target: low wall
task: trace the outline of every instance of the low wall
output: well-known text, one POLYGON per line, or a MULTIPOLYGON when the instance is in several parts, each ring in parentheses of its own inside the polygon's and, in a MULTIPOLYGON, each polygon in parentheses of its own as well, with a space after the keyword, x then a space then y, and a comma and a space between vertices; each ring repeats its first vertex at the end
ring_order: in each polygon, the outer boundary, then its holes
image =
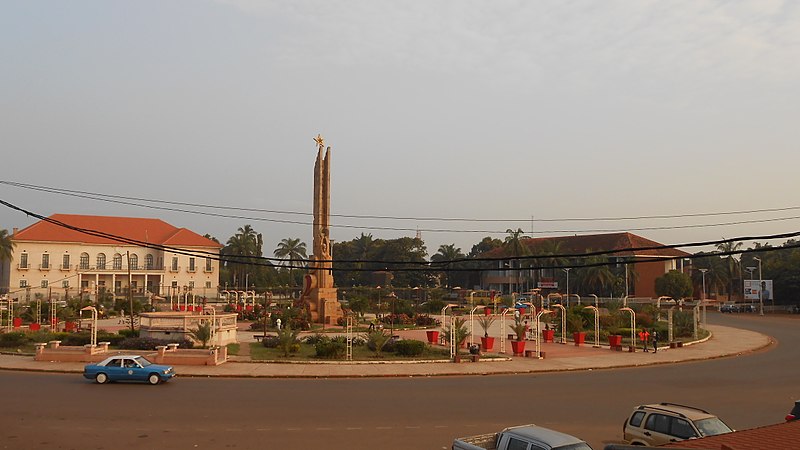
POLYGON ((34 357, 34 361, 61 362, 82 362, 89 363, 102 361, 108 357, 119 354, 142 354, 153 363, 169 365, 208 365, 215 366, 227 362, 227 347, 216 347, 209 349, 179 349, 177 344, 156 347, 156 352, 128 351, 109 351, 109 342, 102 342, 96 345, 88 344, 84 346, 61 346, 59 341, 51 341, 47 344, 36 344, 36 353, 34 357))

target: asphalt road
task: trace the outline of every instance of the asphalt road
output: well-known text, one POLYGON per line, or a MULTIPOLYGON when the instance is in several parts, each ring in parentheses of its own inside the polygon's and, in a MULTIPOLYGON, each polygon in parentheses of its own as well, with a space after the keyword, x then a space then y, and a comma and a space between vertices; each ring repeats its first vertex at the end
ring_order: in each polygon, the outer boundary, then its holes
POLYGON ((695 405, 713 411, 734 428, 747 428, 780 422, 800 393, 797 377, 800 348, 797 344, 800 317, 708 314, 710 322, 751 329, 773 336, 777 342, 769 351, 709 361, 640 368, 532 375, 465 377, 357 379, 216 379, 180 378, 163 385, 127 384, 97 385, 76 375, 0 372, 0 425, 4 435, 0 449, 108 449, 131 448, 184 449, 293 449, 316 448, 351 449, 448 449, 454 437, 496 431, 506 426, 535 423, 580 436, 596 448, 621 439, 621 426, 633 406, 643 403, 666 401, 695 405))

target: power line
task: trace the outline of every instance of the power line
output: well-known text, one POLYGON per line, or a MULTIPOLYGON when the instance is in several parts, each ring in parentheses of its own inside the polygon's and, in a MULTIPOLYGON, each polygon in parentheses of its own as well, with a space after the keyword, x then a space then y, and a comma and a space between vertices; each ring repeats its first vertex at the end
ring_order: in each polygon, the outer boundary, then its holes
MULTIPOLYGON (((308 226, 313 226, 313 222, 227 214, 137 203, 135 201, 212 209, 309 216, 311 213, 250 208, 230 207, 112 195, 57 188, 0 180, 1 184, 32 190, 131 206, 212 217, 308 226)), ((781 208, 690 214, 619 217, 542 219, 488 219, 442 218, 427 217, 419 218, 392 216, 362 215, 343 215, 331 214, 332 217, 362 219, 406 220, 431 221, 476 222, 524 222, 613 221, 705 217, 787 211, 800 209, 800 207, 785 207, 781 208)), ((718 223, 663 226, 629 227, 622 229, 577 229, 533 231, 529 234, 543 235, 548 234, 600 233, 634 231, 650 231, 704 228, 776 222, 800 219, 800 215, 787 217, 735 221, 718 223)), ((506 234, 506 231, 481 229, 456 229, 349 225, 345 224, 332 224, 331 228, 366 230, 443 233, 506 234)))
MULTIPOLYGON (((770 240, 783 238, 787 239, 800 236, 800 232, 793 232, 764 236, 754 236, 680 244, 672 244, 590 252, 577 254, 541 255, 494 258, 483 258, 463 259, 432 262, 362 260, 315 260, 306 266, 285 265, 286 268, 309 269, 322 269, 338 271, 374 271, 374 268, 335 268, 313 265, 330 263, 335 264, 362 263, 386 265, 420 266, 424 267, 396 267, 391 270, 399 272, 421 272, 446 270, 438 266, 469 262, 497 262, 532 259, 583 258, 594 256, 611 255, 623 252, 630 252, 704 246, 744 241, 770 240)), ((274 267, 271 261, 285 261, 280 259, 261 256, 221 256, 211 252, 187 250, 159 244, 154 244, 99 231, 74 226, 27 210, 0 199, 0 204, 46 222, 85 234, 108 239, 123 243, 190 256, 199 256, 223 262, 274 267), (261 263, 253 261, 266 261, 261 263)), ((770 252, 800 247, 800 243, 777 247, 766 247, 755 249, 738 250, 726 252, 713 252, 696 257, 724 256, 757 252, 770 252)), ((620 263, 608 261, 582 265, 561 265, 536 267, 536 269, 593 267, 607 265, 614 265, 620 263)), ((469 268, 447 267, 448 271, 481 271, 499 270, 496 268, 469 268)), ((685 255, 658 259, 662 261, 685 259, 685 255)), ((651 257, 645 259, 633 257, 632 261, 652 261, 651 257)), ((532 269, 520 267, 515 268, 501 269, 515 271, 532 269)))

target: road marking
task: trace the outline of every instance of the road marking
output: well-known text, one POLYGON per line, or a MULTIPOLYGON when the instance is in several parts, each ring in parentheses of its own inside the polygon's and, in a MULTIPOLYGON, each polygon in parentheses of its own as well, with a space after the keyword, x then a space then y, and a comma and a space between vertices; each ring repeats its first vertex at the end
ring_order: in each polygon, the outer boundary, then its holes
POLYGON ((418 426, 407 426, 404 428, 409 429, 419 429, 422 427, 418 426))
POLYGON ((441 425, 438 425, 434 426, 434 428, 446 428, 449 426, 441 425))
POLYGON ((302 431, 302 428, 288 428, 285 430, 290 431, 302 431))
POLYGON ((351 431, 360 430, 364 429, 361 427, 347 427, 346 430, 351 431))
POLYGON ((394 427, 384 426, 374 428, 377 430, 389 430, 393 428, 394 427))

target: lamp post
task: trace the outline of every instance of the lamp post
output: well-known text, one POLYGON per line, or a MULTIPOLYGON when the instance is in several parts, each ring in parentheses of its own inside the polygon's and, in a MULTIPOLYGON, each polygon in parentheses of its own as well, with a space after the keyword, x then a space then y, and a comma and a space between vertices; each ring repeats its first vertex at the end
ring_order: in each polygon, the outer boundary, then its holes
POLYGON ((762 280, 762 260, 758 257, 753 257, 754 260, 758 261, 759 279, 759 311, 760 309, 759 315, 762 316, 764 315, 763 306, 763 296, 762 294, 763 290, 761 286, 762 280))
POLYGON ((702 303, 703 307, 702 312, 702 320, 704 325, 707 325, 706 308, 706 294, 705 275, 708 269, 704 268, 699 269, 702 275, 702 303))
POLYGON ((561 269, 566 273, 566 295, 568 299, 569 297, 569 271, 572 269, 570 268, 565 268, 561 269))

